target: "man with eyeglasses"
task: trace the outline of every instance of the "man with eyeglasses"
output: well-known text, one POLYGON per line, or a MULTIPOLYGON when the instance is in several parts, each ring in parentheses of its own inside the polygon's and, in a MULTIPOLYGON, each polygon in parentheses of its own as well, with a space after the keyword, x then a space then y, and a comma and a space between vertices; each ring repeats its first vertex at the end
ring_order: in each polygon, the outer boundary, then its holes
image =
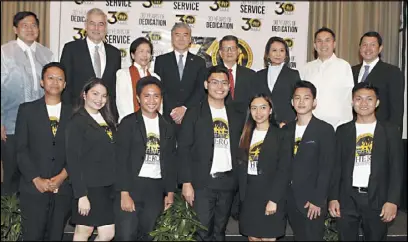
POLYGON ((20 174, 17 168, 16 155, 16 145, 15 130, 18 108, 21 103, 33 101, 43 96, 44 92, 40 85, 42 67, 53 60, 53 53, 46 47, 37 42, 39 31, 39 21, 35 13, 26 11, 16 13, 13 20, 13 29, 17 39, 9 42, 1 46, 1 157, 4 168, 4 180, 1 191, 1 195, 9 195, 17 191, 19 182, 20 174))
POLYGON ((300 70, 301 79, 309 81, 315 85, 318 91, 317 98, 317 106, 312 113, 318 118, 330 123, 335 129, 342 124, 351 121, 353 118, 351 103, 351 91, 354 85, 353 76, 350 64, 344 60, 336 56, 334 52, 336 44, 335 33, 329 28, 323 27, 316 31, 314 35, 314 47, 319 58, 305 64, 300 70))
POLYGON ((189 25, 183 22, 176 22, 171 30, 171 40, 174 51, 158 56, 155 61, 154 72, 159 75, 164 86, 163 109, 163 115, 176 124, 176 131, 178 131, 187 109, 199 104, 204 95, 203 83, 206 69, 205 62, 202 58, 189 52, 189 48, 191 44, 191 29, 189 25))
POLYGON ((222 66, 213 66, 209 70, 204 86, 208 93, 206 98, 198 106, 188 109, 182 124, 178 139, 178 153, 180 162, 178 175, 179 181, 182 185, 182 194, 185 199, 193 208, 197 214, 199 220, 208 230, 199 230, 197 239, 204 241, 225 241, 225 233, 230 213, 231 206, 237 185, 236 173, 237 165, 236 161, 238 144, 243 124, 242 119, 238 118, 235 109, 224 103, 229 92, 230 86, 228 76, 228 70, 222 66))
POLYGON ((66 88, 63 93, 63 100, 74 105, 78 102, 81 91, 84 85, 90 78, 95 77, 100 78, 105 81, 112 106, 113 112, 117 121, 118 115, 116 104, 116 73, 121 67, 121 55, 119 50, 114 46, 104 42, 107 31, 107 16, 100 8, 92 8, 87 12, 85 25, 86 35, 85 39, 75 40, 65 44, 62 53, 60 62, 64 65, 66 72, 66 88))

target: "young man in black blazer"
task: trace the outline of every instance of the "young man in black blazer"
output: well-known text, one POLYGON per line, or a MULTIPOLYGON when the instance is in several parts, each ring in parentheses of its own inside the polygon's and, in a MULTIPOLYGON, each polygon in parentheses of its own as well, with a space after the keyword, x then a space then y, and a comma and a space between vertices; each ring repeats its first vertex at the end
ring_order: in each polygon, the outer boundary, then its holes
POLYGON ((388 223, 395 219, 400 200, 402 181, 403 148, 399 130, 396 125, 378 120, 375 114, 375 109, 380 105, 379 90, 369 82, 357 83, 353 90, 353 108, 357 115, 356 119, 339 127, 336 132, 337 142, 336 161, 329 200, 329 212, 333 217, 337 217, 340 241, 357 241, 359 237, 359 228, 362 223, 364 241, 382 241, 386 240, 388 223))
POLYGON ((233 107, 225 106, 224 102, 229 90, 228 70, 221 66, 210 67, 204 86, 208 93, 207 98, 199 105, 188 110, 182 124, 178 139, 178 157, 180 161, 179 172, 179 181, 182 185, 182 193, 187 202, 191 205, 197 214, 199 220, 209 231, 198 231, 199 240, 210 241, 225 241, 225 232, 230 213, 231 205, 237 186, 237 180, 235 176, 237 167, 236 160, 238 144, 243 122, 233 107))
POLYGON ((380 58, 380 54, 383 48, 381 35, 376 32, 372 31, 364 34, 360 40, 360 55, 362 56, 363 62, 352 67, 352 70, 355 84, 363 82, 369 82, 379 90, 379 97, 381 101, 381 105, 376 110, 376 117, 379 121, 392 123, 400 128, 400 134, 402 132, 404 105, 404 88, 405 84, 402 71, 396 66, 383 62, 380 58))
POLYGON ((32 102, 25 103, 20 105, 16 121, 17 155, 18 167, 22 174, 20 182, 20 206, 22 214, 23 240, 62 240, 64 229, 71 211, 72 189, 67 179, 65 148, 65 126, 72 112, 71 105, 61 102, 61 94, 66 84, 63 66, 55 61, 44 66, 41 75, 41 85, 44 89, 45 93, 44 97, 32 102))
MULTIPOLYGON (((191 43, 191 29, 188 24, 181 22, 176 22, 172 28, 171 33, 171 39, 174 51, 158 56, 155 61, 154 72, 159 75, 163 84, 164 91, 163 104, 163 115, 170 121, 180 125, 187 109, 199 104, 204 96, 204 92, 203 83, 205 76, 206 67, 204 59, 189 52, 189 48, 191 43)), ((175 131, 178 132, 178 127, 175 131)))
POLYGON ((293 143, 293 158, 291 166, 291 172, 287 200, 287 212, 290 225, 294 233, 295 241, 319 241, 323 240, 324 230, 324 222, 327 206, 327 199, 330 179, 334 162, 335 140, 335 133, 333 127, 329 124, 313 116, 312 111, 318 104, 316 98, 317 91, 314 85, 307 81, 298 81, 295 85, 292 100, 292 104, 297 114, 297 120, 290 122, 286 127, 293 143))
POLYGON ((172 205, 174 197, 174 191, 177 186, 176 168, 176 146, 174 129, 172 124, 168 122, 156 111, 161 104, 163 91, 161 82, 153 76, 147 76, 138 81, 136 89, 140 110, 127 116, 122 120, 118 130, 117 139, 117 182, 116 186, 118 193, 115 206, 116 214, 116 233, 115 238, 120 241, 130 241, 152 239, 148 235, 154 228, 156 220, 163 211, 172 205))
POLYGON ((66 89, 63 94, 64 101, 73 105, 81 94, 82 87, 93 77, 101 78, 107 87, 112 107, 112 111, 117 121, 118 117, 115 101, 116 91, 116 73, 121 67, 121 55, 119 50, 115 47, 107 43, 103 43, 107 30, 107 16, 100 8, 93 8, 88 11, 86 17, 85 28, 87 35, 85 39, 75 40, 65 44, 62 53, 60 61, 66 69, 67 83, 66 89))

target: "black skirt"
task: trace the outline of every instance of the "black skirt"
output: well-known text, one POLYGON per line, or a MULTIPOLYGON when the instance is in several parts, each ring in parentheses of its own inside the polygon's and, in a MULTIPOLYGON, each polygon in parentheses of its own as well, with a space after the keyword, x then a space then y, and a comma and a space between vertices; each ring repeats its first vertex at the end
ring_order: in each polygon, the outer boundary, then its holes
POLYGON ((77 225, 82 225, 95 227, 114 224, 114 191, 113 185, 109 186, 103 187, 98 187, 88 188, 88 194, 87 196, 90 203, 91 208, 89 212, 88 216, 83 216, 78 213, 78 203, 79 199, 74 199, 73 206, 71 222, 77 225))
POLYGON ((241 234, 247 236, 261 238, 276 238, 284 235, 286 227, 285 210, 285 204, 283 200, 277 203, 277 211, 275 214, 266 216, 265 211, 268 200, 269 201, 267 192, 265 192, 265 184, 262 180, 262 175, 255 176, 251 175, 247 175, 248 179, 244 201, 242 202, 239 220, 239 229, 241 234))

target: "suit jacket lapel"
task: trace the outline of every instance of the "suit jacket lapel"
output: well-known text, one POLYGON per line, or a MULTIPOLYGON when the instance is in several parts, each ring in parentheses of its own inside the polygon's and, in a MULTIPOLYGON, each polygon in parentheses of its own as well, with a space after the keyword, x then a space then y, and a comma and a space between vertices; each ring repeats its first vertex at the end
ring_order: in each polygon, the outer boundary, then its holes
POLYGON ((284 65, 281 70, 278 76, 274 85, 274 87, 272 91, 272 95, 277 92, 278 89, 279 91, 279 85, 281 85, 284 80, 282 79, 287 75, 285 75, 288 70, 286 69, 289 68, 284 65))
MULTIPOLYGON (((136 114, 136 121, 139 126, 139 129, 138 129, 143 140, 144 145, 146 146, 147 140, 147 135, 146 126, 145 126, 141 110, 139 110, 136 114)), ((161 137, 161 134, 160 135, 161 137)))
POLYGON ((290 122, 288 125, 288 131, 290 135, 291 147, 291 152, 293 158, 294 156, 294 152, 295 138, 296 121, 297 120, 290 122))
POLYGON ((38 110, 38 117, 40 120, 39 124, 44 130, 45 138, 47 139, 46 143, 47 142, 51 143, 54 138, 54 136, 52 132, 51 124, 46 106, 45 99, 43 96, 39 101, 38 110))
MULTIPOLYGON (((83 40, 82 41, 82 45, 80 45, 82 49, 83 50, 79 50, 78 53, 88 53, 88 55, 85 55, 87 54, 82 55, 84 63, 86 69, 91 70, 92 76, 96 76, 93 66, 91 55, 94 54, 90 52, 89 47, 87 43, 86 38, 83 40), (88 67, 88 68, 86 67, 87 65, 88 67)), ((86 81, 88 80, 83 80, 86 81)))
POLYGON ((385 146, 386 144, 386 140, 387 140, 384 126, 382 126, 380 122, 377 119, 377 121, 373 136, 373 140, 371 158, 371 165, 370 170, 371 174, 377 174, 378 168, 378 163, 376 158, 382 156, 379 154, 380 150, 384 150, 385 149, 380 146, 385 146))
POLYGON ((345 150, 348 151, 345 155, 348 156, 343 159, 351 162, 347 163, 346 164, 346 171, 349 170, 350 172, 350 174, 351 178, 354 170, 355 157, 356 151, 356 145, 357 135, 355 122, 352 122, 351 126, 350 124, 350 129, 345 131, 346 132, 348 132, 344 135, 347 137, 345 144, 345 150))
POLYGON ((104 75, 105 75, 110 72, 109 71, 108 68, 111 66, 107 64, 111 62, 108 60, 112 60, 113 57, 111 52, 109 51, 110 49, 108 48, 106 43, 104 43, 105 52, 106 56, 105 68, 106 69, 102 70, 102 75, 103 79, 106 79, 104 75))
POLYGON ((360 70, 362 66, 362 64, 360 64, 355 67, 356 72, 355 70, 353 73, 354 84, 357 84, 358 82, 358 78, 360 70))
POLYGON ((166 126, 166 122, 162 116, 158 113, 159 117, 159 122, 160 140, 160 163, 161 167, 164 167, 164 161, 163 152, 161 151, 164 151, 167 144, 166 134, 167 130, 166 126))
POLYGON ((303 144, 307 141, 313 140, 312 138, 315 132, 318 130, 316 126, 316 119, 313 115, 312 117, 304 132, 304 133, 298 147, 297 156, 302 150, 303 144))
POLYGON ((381 71, 381 68, 382 62, 383 61, 379 60, 370 72, 366 78, 367 81, 371 83, 373 79, 374 80, 376 78, 381 71))
MULTIPOLYGON (((200 113, 201 112, 199 116, 202 117, 197 121, 202 125, 198 125, 202 130, 201 134, 202 133, 204 137, 201 138, 205 139, 209 139, 209 142, 212 143, 214 142, 214 126, 212 118, 212 116, 209 104, 207 99, 206 99, 202 101, 200 113)), ((208 163, 210 168, 211 169, 212 162, 210 159, 208 163)))
POLYGON ((184 80, 188 77, 188 72, 189 68, 188 68, 192 63, 194 59, 194 56, 189 52, 187 52, 186 61, 184 66, 183 73, 182 77, 180 78, 182 82, 184 80))

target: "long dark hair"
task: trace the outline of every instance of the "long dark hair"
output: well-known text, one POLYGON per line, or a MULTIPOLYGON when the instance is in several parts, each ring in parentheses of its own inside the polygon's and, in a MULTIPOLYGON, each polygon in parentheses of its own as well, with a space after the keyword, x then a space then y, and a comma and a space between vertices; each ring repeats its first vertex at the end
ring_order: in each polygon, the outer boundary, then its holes
POLYGON ((259 98, 263 98, 269 105, 269 106, 272 110, 272 112, 269 117, 269 124, 278 127, 278 125, 276 121, 275 114, 272 101, 270 97, 264 93, 260 93, 253 96, 250 101, 247 113, 246 121, 240 138, 239 147, 241 149, 244 151, 245 158, 247 158, 249 153, 249 150, 252 138, 253 132, 256 126, 256 123, 251 114, 250 109, 252 103, 254 99, 259 98))
POLYGON ((73 112, 74 114, 78 112, 80 109, 84 108, 85 101, 83 96, 84 94, 86 95, 90 89, 99 84, 105 87, 107 91, 107 97, 106 104, 99 111, 106 122, 110 128, 116 130, 116 124, 115 119, 112 113, 111 108, 109 92, 107 87, 103 80, 99 78, 93 77, 85 84, 81 91, 77 104, 74 109, 73 112))

